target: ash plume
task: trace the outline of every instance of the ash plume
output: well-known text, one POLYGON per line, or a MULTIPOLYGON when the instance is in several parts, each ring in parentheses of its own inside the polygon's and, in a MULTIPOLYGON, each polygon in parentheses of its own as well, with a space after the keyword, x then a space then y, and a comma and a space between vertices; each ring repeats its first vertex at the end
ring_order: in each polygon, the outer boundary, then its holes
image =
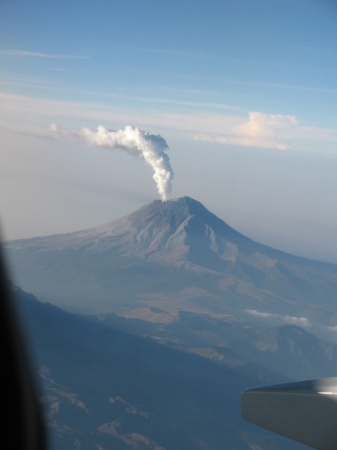
POLYGON ((144 131, 136 127, 127 126, 123 129, 116 131, 111 130, 99 125, 96 132, 88 128, 82 128, 81 133, 66 133, 60 130, 53 124, 50 129, 54 136, 64 138, 85 140, 86 145, 102 147, 114 150, 117 149, 122 149, 133 155, 142 157, 146 163, 152 167, 154 173, 153 177, 156 183, 157 189, 163 202, 167 200, 167 195, 171 190, 171 182, 173 178, 173 171, 171 167, 168 155, 166 153, 168 146, 164 138, 159 135, 144 131))

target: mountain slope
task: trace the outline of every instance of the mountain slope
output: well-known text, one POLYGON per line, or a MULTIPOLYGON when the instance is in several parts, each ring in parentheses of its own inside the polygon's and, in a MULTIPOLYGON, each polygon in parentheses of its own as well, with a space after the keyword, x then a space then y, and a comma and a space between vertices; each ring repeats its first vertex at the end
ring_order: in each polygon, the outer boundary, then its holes
POLYGON ((194 312, 205 311, 215 314, 247 315, 246 310, 255 310, 277 315, 304 315, 311 321, 318 321, 331 326, 337 325, 335 307, 337 296, 337 266, 297 257, 257 243, 239 233, 211 213, 200 203, 187 197, 165 202, 156 201, 125 217, 95 228, 74 233, 8 242, 5 246, 10 257, 17 284, 44 299, 70 310, 96 314, 115 312, 124 314, 137 310, 143 311, 160 306, 174 320, 175 314, 182 309, 194 312))
POLYGON ((43 387, 43 396, 51 437, 52 449, 90 449, 94 448, 143 449, 219 449, 223 448, 245 450, 256 448, 264 449, 299 448, 303 446, 254 427, 244 421, 240 416, 240 392, 248 386, 285 380, 266 370, 245 362, 234 368, 181 352, 150 340, 130 335, 84 317, 67 313, 52 305, 40 303, 32 296, 17 289, 16 296, 33 343, 40 377, 43 387))

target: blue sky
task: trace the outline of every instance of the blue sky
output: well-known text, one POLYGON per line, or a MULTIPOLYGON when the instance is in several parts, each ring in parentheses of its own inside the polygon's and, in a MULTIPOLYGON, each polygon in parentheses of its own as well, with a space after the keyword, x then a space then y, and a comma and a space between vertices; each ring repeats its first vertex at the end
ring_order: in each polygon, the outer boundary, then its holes
POLYGON ((94 131, 99 124, 114 131, 130 125, 163 136, 169 147, 168 154, 174 174, 170 198, 189 195, 199 200, 233 227, 260 242, 297 254, 337 262, 337 212, 336 203, 337 181, 337 7, 334 1, 293 0, 173 1, 47 1, 2 0, 0 7, 0 155, 0 210, 4 237, 9 239, 81 229, 119 217, 159 197, 150 166, 122 151, 88 146, 79 140, 63 139, 71 133, 79 133, 84 126, 94 131), (56 139, 50 132, 51 123, 61 131, 56 139))

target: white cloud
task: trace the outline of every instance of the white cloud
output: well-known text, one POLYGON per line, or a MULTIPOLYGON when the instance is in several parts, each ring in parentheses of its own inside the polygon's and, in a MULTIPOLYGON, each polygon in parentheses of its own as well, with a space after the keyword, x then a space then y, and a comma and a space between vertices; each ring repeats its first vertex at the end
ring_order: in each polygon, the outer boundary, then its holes
POLYGON ((337 326, 328 326, 327 329, 333 333, 337 333, 337 326))
MULTIPOLYGON (((67 123, 71 120, 81 123, 85 121, 122 124, 127 123, 136 123, 140 126, 146 128, 160 127, 162 129, 171 129, 193 136, 197 130, 206 130, 211 133, 217 133, 224 128, 229 129, 240 123, 240 117, 209 112, 204 112, 203 104, 194 105, 203 112, 189 113, 164 112, 156 110, 144 110, 136 107, 129 110, 87 102, 75 102, 36 98, 17 95, 0 93, 1 108, 0 115, 0 121, 3 128, 12 130, 27 129, 28 122, 33 126, 28 134, 34 134, 33 129, 41 128, 41 124, 45 126, 45 120, 41 121, 47 115, 49 122, 58 122, 65 119, 67 123)), ((40 135, 42 130, 38 130, 36 134, 40 135)))
POLYGON ((229 134, 218 135, 204 134, 197 134, 194 139, 225 144, 270 148, 274 148, 284 150, 290 147, 288 141, 291 136, 291 132, 298 124, 295 116, 282 115, 278 114, 268 114, 254 111, 249 113, 249 120, 238 125, 231 129, 229 134))
POLYGON ((21 57, 46 58, 55 59, 88 59, 88 58, 84 56, 74 55, 56 54, 50 53, 44 53, 38 52, 28 51, 17 49, 12 49, 8 50, 0 50, 0 56, 21 57))
POLYGON ((260 312, 256 310, 248 310, 247 308, 246 312, 247 312, 251 315, 257 317, 264 318, 262 319, 273 318, 278 317, 278 315, 271 313, 260 312))
POLYGON ((303 317, 290 316, 286 316, 282 319, 287 323, 307 327, 307 326, 311 326, 311 324, 309 320, 307 318, 303 317))
POLYGON ((300 326, 305 327, 311 326, 311 324, 309 320, 305 317, 289 316, 288 315, 284 316, 278 314, 272 313, 261 312, 256 310, 251 310, 247 309, 246 312, 251 315, 262 319, 275 319, 283 323, 291 324, 300 326))
MULTIPOLYGON (((25 127, 27 134, 45 135, 46 117, 50 122, 76 123, 80 126, 84 122, 99 123, 113 123, 117 126, 121 126, 126 123, 132 123, 144 128, 160 128, 160 130, 173 130, 195 140, 225 144, 253 147, 272 148, 285 150, 290 148, 303 149, 317 148, 317 143, 328 144, 320 149, 329 148, 334 149, 337 142, 337 131, 332 129, 326 129, 300 124, 295 116, 276 114, 267 114, 260 112, 249 112, 249 120, 244 120, 237 114, 231 114, 214 110, 220 105, 201 104, 190 104, 195 112, 166 112, 161 109, 147 109, 141 104, 131 109, 122 109, 112 105, 108 106, 97 103, 64 101, 47 99, 40 99, 24 96, 0 93, 1 108, 0 115, 1 128, 23 134, 25 127), (212 111, 207 108, 217 107, 212 111)), ((137 101, 145 99, 139 98, 133 98, 137 101)), ((177 109, 181 105, 177 102, 177 109)))
POLYGON ((246 309, 246 312, 250 315, 256 318, 267 321, 271 325, 278 325, 289 324, 296 325, 303 328, 310 328, 310 332, 321 338, 322 339, 336 343, 337 335, 337 326, 329 326, 315 322, 311 322, 308 318, 304 317, 296 316, 289 316, 287 315, 283 316, 278 314, 265 312, 254 310, 246 309))
POLYGON ((268 114, 254 111, 249 113, 249 120, 238 124, 226 131, 219 133, 201 131, 194 136, 195 140, 242 146, 267 148, 285 150, 298 146, 299 141, 302 141, 302 149, 303 143, 312 142, 316 142, 337 143, 337 131, 332 129, 326 129, 304 125, 299 123, 295 116, 276 114, 268 114))

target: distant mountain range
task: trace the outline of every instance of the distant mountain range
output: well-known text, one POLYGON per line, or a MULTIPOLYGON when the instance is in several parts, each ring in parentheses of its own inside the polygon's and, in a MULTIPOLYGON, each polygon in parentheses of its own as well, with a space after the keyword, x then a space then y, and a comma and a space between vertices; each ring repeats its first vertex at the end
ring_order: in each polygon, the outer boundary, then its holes
POLYGON ((117 313, 130 317, 137 317, 153 321, 173 321, 179 311, 201 312, 219 317, 229 315, 255 321, 266 321, 271 325, 287 323, 315 327, 332 331, 337 324, 336 304, 337 300, 337 266, 294 256, 255 242, 239 233, 209 211, 200 203, 188 197, 165 202, 155 201, 127 216, 95 228, 79 232, 7 242, 5 246, 11 261, 16 281, 22 288, 37 295, 41 299, 53 303, 67 310, 87 314, 100 314, 117 313))

